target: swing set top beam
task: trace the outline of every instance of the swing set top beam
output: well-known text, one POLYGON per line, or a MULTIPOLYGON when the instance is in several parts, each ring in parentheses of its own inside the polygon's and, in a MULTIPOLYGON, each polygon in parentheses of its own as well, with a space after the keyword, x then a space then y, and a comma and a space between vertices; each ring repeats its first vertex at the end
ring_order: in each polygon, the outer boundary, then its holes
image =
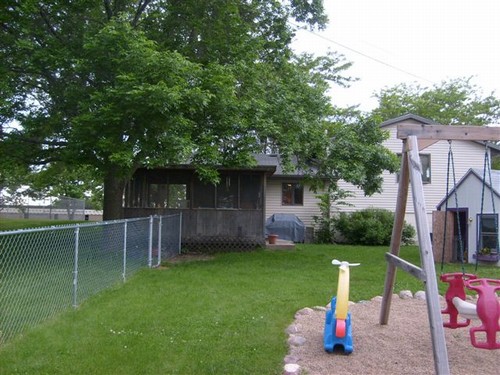
POLYGON ((397 125, 397 137, 400 139, 405 139, 411 136, 415 136, 420 139, 439 140, 457 140, 480 141, 500 141, 500 127, 474 126, 444 125, 405 124, 397 125))

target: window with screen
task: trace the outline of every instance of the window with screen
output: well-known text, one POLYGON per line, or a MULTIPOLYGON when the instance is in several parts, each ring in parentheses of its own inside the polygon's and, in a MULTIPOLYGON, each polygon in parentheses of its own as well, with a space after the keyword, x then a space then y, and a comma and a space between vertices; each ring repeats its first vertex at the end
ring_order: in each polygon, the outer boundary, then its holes
POLYGON ((282 206, 297 205, 303 205, 303 185, 299 183, 282 183, 282 206))
POLYGON ((478 227, 479 237, 479 251, 486 248, 496 252, 498 245, 498 214, 479 214, 477 220, 479 228, 478 227))

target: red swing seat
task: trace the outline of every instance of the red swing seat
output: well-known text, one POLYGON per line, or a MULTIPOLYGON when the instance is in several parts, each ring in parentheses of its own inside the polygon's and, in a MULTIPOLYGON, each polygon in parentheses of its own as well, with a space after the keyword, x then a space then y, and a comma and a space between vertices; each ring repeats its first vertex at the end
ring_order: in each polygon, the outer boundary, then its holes
POLYGON ((497 333, 500 332, 500 325, 499 321, 500 317, 500 303, 496 294, 499 289, 500 291, 500 280, 496 279, 490 279, 483 278, 479 279, 466 280, 465 284, 467 288, 476 291, 478 294, 477 307, 477 314, 482 323, 480 326, 470 328, 470 334, 471 342, 474 347, 485 349, 500 349, 500 334, 497 339, 497 333), (480 342, 475 335, 479 332, 486 332, 486 340, 480 342))
POLYGON ((465 286, 465 282, 469 280, 473 280, 477 279, 477 276, 473 274, 457 273, 447 273, 440 276, 441 281, 449 283, 449 286, 445 294, 446 308, 440 312, 444 315, 449 314, 449 320, 443 323, 444 328, 445 327, 454 329, 468 326, 470 323, 470 319, 459 320, 459 313, 453 302, 453 298, 457 297, 463 300, 466 300, 465 286))

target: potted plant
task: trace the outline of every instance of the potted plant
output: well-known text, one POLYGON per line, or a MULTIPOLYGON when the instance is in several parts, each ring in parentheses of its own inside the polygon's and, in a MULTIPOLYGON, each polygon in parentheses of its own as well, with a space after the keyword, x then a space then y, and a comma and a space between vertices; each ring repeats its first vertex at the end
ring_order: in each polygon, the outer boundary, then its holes
POLYGON ((278 240, 278 235, 276 234, 269 234, 268 237, 268 243, 271 244, 276 244, 277 238, 278 240))
POLYGON ((489 247, 482 247, 484 248, 480 249, 477 255, 477 260, 482 261, 486 261, 497 262, 499 259, 499 255, 497 251, 493 250, 489 247))

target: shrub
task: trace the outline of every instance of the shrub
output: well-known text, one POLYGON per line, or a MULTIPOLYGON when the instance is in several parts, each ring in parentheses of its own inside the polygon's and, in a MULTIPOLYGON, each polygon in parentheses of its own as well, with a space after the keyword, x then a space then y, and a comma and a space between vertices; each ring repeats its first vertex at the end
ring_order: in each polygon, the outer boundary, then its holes
POLYGON ((352 206, 344 200, 353 194, 350 192, 342 189, 328 191, 330 192, 317 195, 319 202, 318 204, 320 212, 320 216, 312 216, 315 224, 315 243, 334 243, 336 218, 332 211, 332 207, 347 206, 352 206))
POLYGON ((312 216, 316 227, 315 236, 315 243, 333 243, 334 220, 331 215, 331 195, 327 193, 316 196, 320 199, 318 205, 320 210, 321 216, 312 216))
MULTIPOLYGON (((336 221, 335 226, 337 230, 346 242, 350 244, 369 245, 389 245, 391 238, 394 219, 394 214, 390 211, 384 209, 371 208, 350 213, 340 213, 336 221)), ((403 228, 402 243, 406 245, 412 243, 415 235, 415 229, 409 224, 405 223, 403 228)))

